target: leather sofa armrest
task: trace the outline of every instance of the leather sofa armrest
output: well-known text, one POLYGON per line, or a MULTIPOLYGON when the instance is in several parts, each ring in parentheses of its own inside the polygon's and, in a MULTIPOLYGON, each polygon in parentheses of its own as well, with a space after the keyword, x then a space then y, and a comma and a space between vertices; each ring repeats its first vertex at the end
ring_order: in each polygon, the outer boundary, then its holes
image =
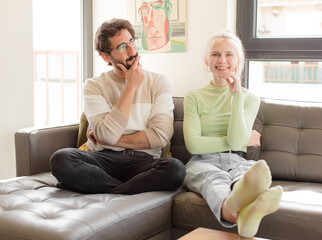
POLYGON ((16 164, 16 170, 17 176, 23 176, 32 175, 37 173, 46 172, 50 171, 49 160, 52 154, 56 151, 62 148, 71 147, 76 147, 77 143, 77 139, 79 124, 68 125, 42 128, 26 128, 18 130, 15 134, 15 142, 16 164))

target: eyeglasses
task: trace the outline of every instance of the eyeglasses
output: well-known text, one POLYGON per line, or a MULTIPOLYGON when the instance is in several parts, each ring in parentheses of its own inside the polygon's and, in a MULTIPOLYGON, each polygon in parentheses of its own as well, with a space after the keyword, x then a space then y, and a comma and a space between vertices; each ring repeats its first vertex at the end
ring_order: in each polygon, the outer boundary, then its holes
POLYGON ((125 53, 128 49, 128 45, 130 45, 132 47, 136 47, 137 42, 137 38, 131 38, 128 43, 124 42, 118 45, 116 48, 112 49, 111 48, 111 52, 113 50, 118 50, 121 54, 125 53))

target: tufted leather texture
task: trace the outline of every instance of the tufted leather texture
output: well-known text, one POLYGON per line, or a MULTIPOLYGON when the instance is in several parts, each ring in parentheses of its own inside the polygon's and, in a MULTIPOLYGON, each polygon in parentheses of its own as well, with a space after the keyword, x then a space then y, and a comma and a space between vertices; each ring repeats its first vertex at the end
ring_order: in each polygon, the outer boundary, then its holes
POLYGON ((86 239, 144 239, 154 234, 170 228, 171 224, 170 214, 171 216, 172 197, 179 192, 154 192, 132 195, 102 194, 90 194, 86 195, 55 188, 56 180, 50 173, 42 173, 37 175, 19 178, 0 182, 0 239, 6 240, 13 239, 63 240, 86 239))

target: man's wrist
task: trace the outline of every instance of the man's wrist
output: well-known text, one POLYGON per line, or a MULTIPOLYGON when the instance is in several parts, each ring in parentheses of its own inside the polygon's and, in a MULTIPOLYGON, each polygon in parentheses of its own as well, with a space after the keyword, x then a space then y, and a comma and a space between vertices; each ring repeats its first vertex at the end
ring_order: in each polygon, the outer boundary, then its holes
POLYGON ((130 95, 134 95, 134 93, 135 93, 137 89, 134 88, 130 85, 128 84, 127 83, 123 89, 123 93, 127 95, 127 96, 130 95))

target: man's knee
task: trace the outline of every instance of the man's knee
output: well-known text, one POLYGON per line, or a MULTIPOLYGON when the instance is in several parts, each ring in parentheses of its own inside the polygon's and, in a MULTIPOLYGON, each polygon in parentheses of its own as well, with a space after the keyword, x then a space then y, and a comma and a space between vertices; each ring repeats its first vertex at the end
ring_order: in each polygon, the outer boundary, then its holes
POLYGON ((59 171, 63 170, 68 168, 68 158, 69 158, 72 151, 72 149, 68 148, 64 148, 66 149, 61 149, 56 151, 51 157, 49 161, 50 167, 51 170, 54 175, 59 171))
POLYGON ((169 173, 168 181, 173 184, 174 187, 176 188, 180 187, 183 183, 186 175, 186 170, 184 165, 180 160, 173 158, 169 159, 165 159, 169 164, 168 174, 169 173))

